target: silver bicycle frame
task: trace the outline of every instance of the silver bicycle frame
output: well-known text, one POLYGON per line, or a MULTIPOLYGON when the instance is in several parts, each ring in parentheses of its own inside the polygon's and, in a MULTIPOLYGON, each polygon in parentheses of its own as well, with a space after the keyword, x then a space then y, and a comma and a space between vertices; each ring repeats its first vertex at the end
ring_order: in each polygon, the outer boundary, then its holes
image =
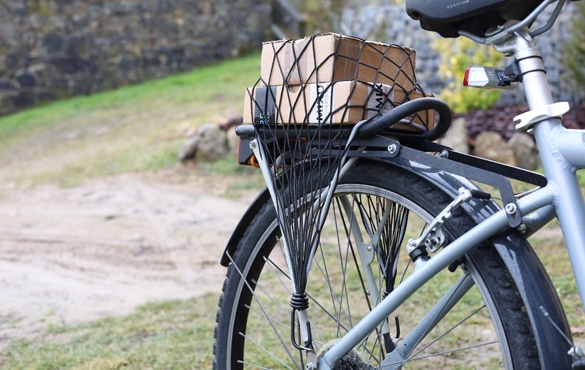
MULTIPOLYGON (((576 174, 576 169, 585 168, 585 130, 569 130, 562 127, 560 117, 549 117, 542 113, 544 107, 552 105, 553 101, 540 54, 527 30, 516 32, 510 39, 496 46, 497 50, 516 59, 523 77, 523 83, 530 111, 534 113, 534 118, 527 128, 532 129, 539 149, 543 167, 548 181, 548 185, 518 200, 518 208, 523 217, 523 222, 541 226, 550 220, 551 207, 558 218, 563 234, 583 307, 585 307, 585 272, 581 271, 585 263, 585 205, 576 174)), ((476 226, 439 252, 401 284, 320 358, 318 365, 319 370, 331 369, 334 364, 359 343, 409 297, 413 293, 451 263, 477 245, 509 227, 506 212, 501 210, 476 226)), ((403 360, 444 313, 444 302, 439 302, 427 315, 417 327, 383 363, 381 367, 385 369, 400 368, 403 360)), ((469 288, 468 279, 464 276, 463 280, 452 288, 444 297, 460 296, 469 288)))

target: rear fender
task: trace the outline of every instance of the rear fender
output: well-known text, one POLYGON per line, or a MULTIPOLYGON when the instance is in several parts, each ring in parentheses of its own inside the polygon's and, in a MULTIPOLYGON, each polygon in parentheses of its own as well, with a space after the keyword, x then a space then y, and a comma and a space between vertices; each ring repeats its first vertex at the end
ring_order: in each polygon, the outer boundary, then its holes
MULTIPOLYGON (((495 236, 491 240, 513 278, 524 301, 532 324, 535 329, 536 339, 540 353, 541 364, 543 369, 570 368, 572 360, 568 353, 570 346, 564 337, 571 338, 571 331, 559 298, 548 274, 534 250, 525 237, 515 230, 509 230, 495 236), (559 347, 559 343, 566 343, 565 351, 560 353, 552 350, 559 347), (550 320, 544 315, 543 310, 548 312, 550 320), (554 329, 551 320, 560 330, 554 329)), ((394 163, 409 171, 414 173, 434 184, 454 198, 458 195, 458 189, 462 187, 473 189, 477 189, 477 185, 462 177, 430 168, 418 168, 414 166, 407 166, 394 163)), ((464 209, 478 224, 501 208, 492 200, 474 199, 463 205, 464 209)))
POLYGON ((223 267, 228 267, 230 263, 230 259, 229 256, 233 256, 236 250, 240 240, 254 217, 258 212, 267 202, 271 202, 270 194, 267 188, 264 188, 256 197, 252 202, 243 215, 233 232, 222 255, 220 262, 223 267))

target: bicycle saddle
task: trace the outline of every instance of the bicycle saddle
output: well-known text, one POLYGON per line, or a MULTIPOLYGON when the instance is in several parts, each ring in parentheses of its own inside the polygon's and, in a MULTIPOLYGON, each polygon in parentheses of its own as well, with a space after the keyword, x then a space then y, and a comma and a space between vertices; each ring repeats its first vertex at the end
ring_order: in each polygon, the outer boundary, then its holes
POLYGON ((406 0, 406 10, 408 15, 415 20, 419 20, 422 28, 426 30, 438 32, 442 37, 459 37, 459 31, 466 31, 481 37, 485 37, 487 32, 498 27, 510 20, 522 20, 541 4, 543 0, 406 0))

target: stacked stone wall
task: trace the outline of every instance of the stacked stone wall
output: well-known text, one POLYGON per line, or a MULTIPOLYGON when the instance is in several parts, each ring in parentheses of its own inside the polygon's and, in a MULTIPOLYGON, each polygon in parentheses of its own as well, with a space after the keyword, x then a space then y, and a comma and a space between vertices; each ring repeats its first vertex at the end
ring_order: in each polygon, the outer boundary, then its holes
MULTIPOLYGON (((382 1, 381 4, 363 6, 353 5, 343 11, 342 32, 366 38, 412 47, 417 50, 417 79, 426 91, 437 94, 446 86, 447 82, 442 80, 438 72, 441 58, 433 48, 434 39, 440 37, 436 34, 422 30, 418 22, 413 20, 406 15, 404 6, 383 4, 388 1, 382 1)), ((584 103, 583 96, 571 91, 566 80, 566 75, 561 63, 563 42, 570 36, 571 18, 575 12, 574 5, 569 3, 562 12, 552 29, 536 38, 535 42, 542 54, 549 81, 555 101, 568 101, 575 104, 584 103)), ((510 105, 525 104, 525 99, 523 93, 519 87, 514 90, 503 92, 499 105, 510 105)), ((539 19, 537 24, 542 24, 552 12, 553 7, 549 7, 539 19)), ((464 70, 460 71, 461 81, 464 70)))
MULTIPOLYGON (((162 77, 244 54, 248 51, 258 50, 262 41, 271 38, 272 0, 0 0, 0 116, 45 102, 69 96, 83 95, 162 77)), ((426 91, 439 93, 446 83, 440 79, 438 72, 440 57, 432 48, 434 34, 421 30, 419 24, 406 16, 403 6, 389 5, 387 0, 377 5, 357 5, 350 3, 342 12, 340 29, 334 31, 417 48, 417 77, 426 91)), ((551 31, 537 38, 537 44, 543 53, 555 100, 582 104, 583 96, 575 96, 568 88, 560 62, 562 42, 569 34, 571 10, 566 8, 560 20, 551 31)), ((523 104, 524 100, 519 89, 503 94, 501 105, 523 104)))
POLYGON ((59 98, 93 93, 189 70, 258 49, 270 28, 271 0, 10 0, 0 0, 0 115, 59 98))

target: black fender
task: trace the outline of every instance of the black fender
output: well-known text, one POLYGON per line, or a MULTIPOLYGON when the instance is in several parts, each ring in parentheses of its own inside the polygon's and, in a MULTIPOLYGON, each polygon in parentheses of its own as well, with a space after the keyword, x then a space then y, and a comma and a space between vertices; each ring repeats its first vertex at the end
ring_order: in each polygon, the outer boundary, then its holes
POLYGON ((225 249, 220 260, 220 264, 225 267, 229 266, 231 261, 229 257, 234 255, 240 240, 254 217, 258 212, 266 203, 271 201, 270 194, 267 188, 264 188, 256 197, 249 206, 238 223, 226 245, 225 249))
MULTIPOLYGON (((571 368, 572 358, 567 354, 571 346, 565 338, 572 337, 565 313, 553 283, 539 258, 530 244, 518 231, 509 229, 497 235, 490 239, 510 272, 526 305, 527 312, 534 328, 540 354, 542 369, 552 369, 571 368), (565 343, 565 351, 561 352, 552 350, 559 347, 559 343, 565 343), (544 311, 548 313, 549 318, 545 317, 544 311), (551 322, 558 326, 557 330, 551 322)), ((430 168, 420 168, 393 163, 426 179, 440 188, 454 198, 458 195, 458 189, 462 187, 473 189, 478 189, 476 185, 465 178, 430 168)), ((478 224, 492 214, 501 209, 493 200, 473 199, 462 207, 478 224)))
MULTIPOLYGON (((567 338, 571 338, 570 328, 560 300, 545 268, 529 243, 517 230, 508 230, 495 236, 491 240, 511 274, 526 305, 526 309, 535 331, 536 340, 541 351, 540 356, 543 369, 571 368, 571 358, 567 352, 571 347, 563 335, 567 338), (561 353, 551 350, 559 347, 559 343, 566 343, 566 351, 561 353), (550 317, 546 318, 543 312, 547 312, 550 317), (551 321, 560 329, 558 330, 552 325, 551 321)), ((389 160, 378 159, 414 173, 432 183, 454 198, 458 195, 458 188, 478 189, 476 185, 465 178, 425 166, 414 166, 389 160)), ((240 220, 228 242, 221 259, 221 265, 227 267, 230 263, 229 255, 233 255, 243 234, 256 214, 267 202, 271 202, 269 191, 265 188, 253 201, 240 220)), ((463 205, 463 208, 478 224, 501 208, 491 199, 474 199, 463 205)))

